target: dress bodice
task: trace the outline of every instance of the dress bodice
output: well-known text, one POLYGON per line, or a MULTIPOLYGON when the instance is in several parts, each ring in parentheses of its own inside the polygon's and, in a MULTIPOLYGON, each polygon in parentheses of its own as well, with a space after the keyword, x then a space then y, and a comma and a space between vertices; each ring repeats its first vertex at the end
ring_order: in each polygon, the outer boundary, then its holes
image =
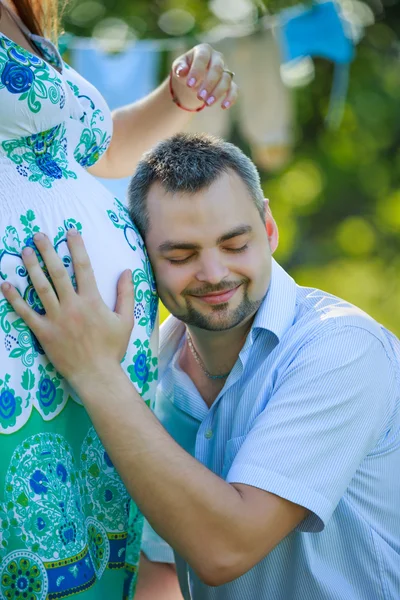
POLYGON ((0 32, 0 103, 2 115, 0 121, 0 154, 11 159, 20 174, 47 187, 56 179, 61 179, 67 170, 66 159, 67 150, 70 159, 74 159, 83 167, 92 166, 106 150, 111 140, 112 128, 111 114, 102 95, 73 69, 63 62, 55 46, 48 40, 26 32, 34 46, 38 48, 42 58, 20 46, 0 32))

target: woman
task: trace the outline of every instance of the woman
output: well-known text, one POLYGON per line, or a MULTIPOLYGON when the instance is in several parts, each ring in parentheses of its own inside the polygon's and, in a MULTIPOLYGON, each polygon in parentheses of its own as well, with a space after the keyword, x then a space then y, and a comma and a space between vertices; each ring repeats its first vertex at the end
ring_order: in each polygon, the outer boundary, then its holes
MULTIPOLYGON (((34 247, 31 237, 40 230, 50 236, 65 265, 71 264, 66 243, 66 231, 72 226, 84 233, 103 297, 111 307, 115 302, 115 282, 126 267, 133 269, 135 288, 135 328, 123 364, 144 400, 152 405, 157 374, 157 295, 145 248, 122 203, 116 199, 92 176, 123 177, 131 174, 142 153, 160 139, 182 129, 191 113, 217 101, 226 108, 235 102, 237 91, 230 72, 224 69, 221 55, 206 45, 197 46, 174 63, 170 78, 148 97, 111 115, 100 94, 62 60, 55 46, 42 36, 56 23, 56 0, 44 3, 39 0, 0 1, 0 280, 13 283, 36 311, 44 312, 19 256, 26 245, 34 247)), ((39 343, 0 294, 0 334, 4 339, 0 351, 0 598, 38 600, 69 597, 79 593, 82 600, 114 600, 133 597, 135 585, 142 523, 78 398, 46 358, 39 343)))

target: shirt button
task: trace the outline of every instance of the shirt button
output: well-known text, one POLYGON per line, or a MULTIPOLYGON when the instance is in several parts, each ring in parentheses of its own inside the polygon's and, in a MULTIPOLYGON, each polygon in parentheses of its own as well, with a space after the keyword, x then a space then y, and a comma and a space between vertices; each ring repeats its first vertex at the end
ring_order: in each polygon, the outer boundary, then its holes
POLYGON ((206 430, 206 431, 204 435, 206 439, 211 439, 213 435, 213 431, 210 429, 206 430))

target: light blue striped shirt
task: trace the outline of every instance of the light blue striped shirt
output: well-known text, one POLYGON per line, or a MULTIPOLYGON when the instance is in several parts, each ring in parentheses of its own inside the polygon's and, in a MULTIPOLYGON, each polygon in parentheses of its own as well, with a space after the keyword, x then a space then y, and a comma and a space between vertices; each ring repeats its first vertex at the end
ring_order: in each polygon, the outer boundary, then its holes
MULTIPOLYGON (((178 358, 185 327, 173 318, 168 319, 161 333, 160 376, 155 412, 174 439, 199 461, 228 482, 242 483, 266 490, 308 508, 311 514, 258 564, 240 578, 216 588, 205 586, 179 556, 174 555, 184 600, 400 600, 400 343, 394 336, 362 311, 342 300, 319 290, 301 287, 274 261, 270 287, 230 376, 211 408, 207 407, 191 380, 179 367, 178 358)), ((147 525, 142 549, 152 561, 174 561, 171 549, 147 525)))

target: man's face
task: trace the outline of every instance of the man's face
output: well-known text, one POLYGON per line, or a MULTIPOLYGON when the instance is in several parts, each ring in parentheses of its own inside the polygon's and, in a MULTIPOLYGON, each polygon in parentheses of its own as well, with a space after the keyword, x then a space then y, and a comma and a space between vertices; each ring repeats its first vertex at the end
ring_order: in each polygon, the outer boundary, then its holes
MULTIPOLYGON (((169 193, 158 183, 153 184, 148 194, 149 230, 146 236, 146 245, 156 278, 159 295, 166 308, 176 317, 187 324, 203 329, 215 331, 227 330, 248 321, 258 309, 269 286, 271 269, 271 250, 266 228, 243 181, 233 172, 223 174, 208 188, 194 194, 182 193, 169 193)), ((277 231, 271 215, 269 225, 270 241, 277 231)))

